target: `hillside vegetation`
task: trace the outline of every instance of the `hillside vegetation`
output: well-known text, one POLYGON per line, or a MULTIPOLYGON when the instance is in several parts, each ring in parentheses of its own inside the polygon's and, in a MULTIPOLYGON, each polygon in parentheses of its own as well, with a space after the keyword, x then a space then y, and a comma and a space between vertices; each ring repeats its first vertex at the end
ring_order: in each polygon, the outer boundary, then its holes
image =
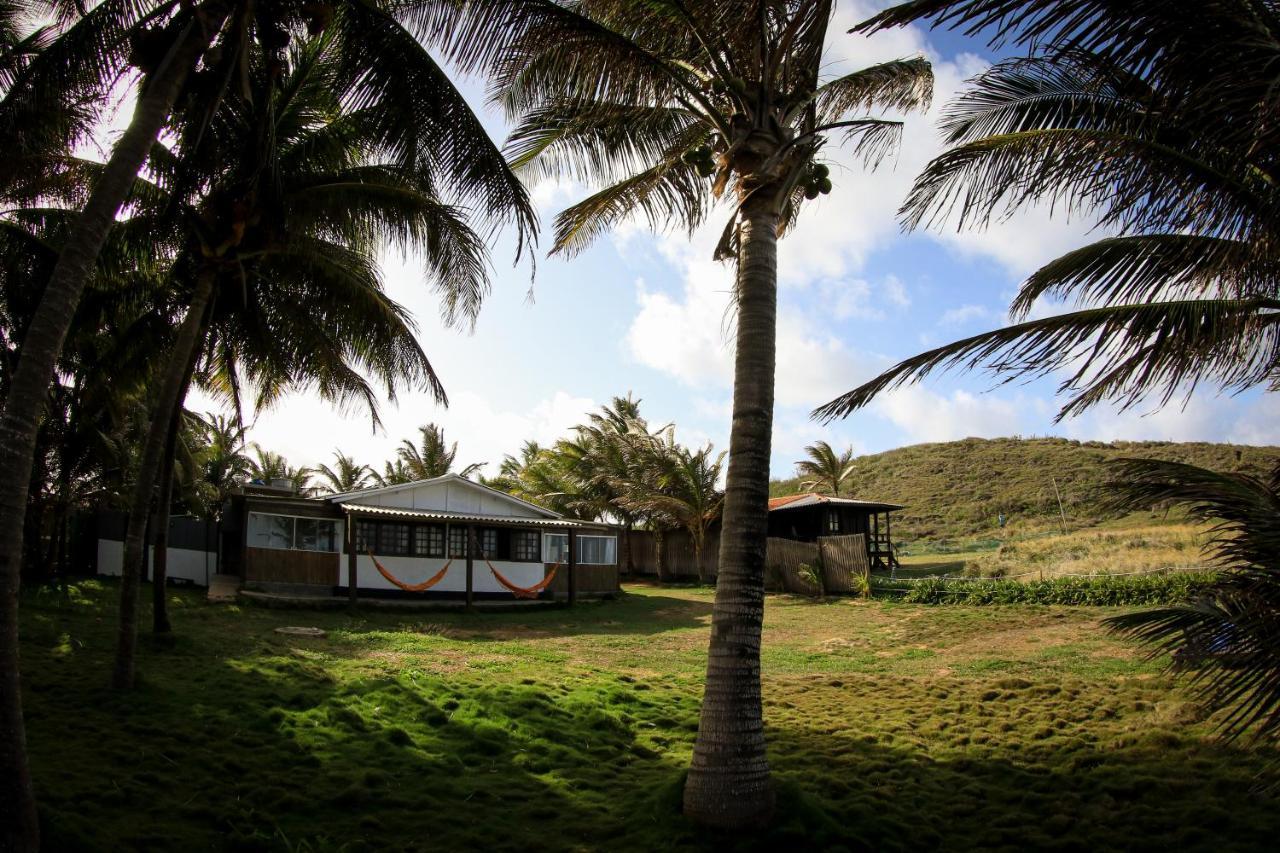
MULTIPOLYGON (((906 509, 893 515, 893 535, 898 542, 941 542, 988 537, 1003 539, 1061 526, 1054 486, 1055 479, 1070 530, 1115 520, 1116 514, 1104 509, 1109 460, 1127 457, 1153 458, 1185 462, 1217 470, 1242 471, 1262 476, 1280 463, 1280 448, 1207 443, 1139 442, 1082 442, 1059 438, 1020 438, 983 439, 970 438, 961 441, 915 445, 858 458, 847 495, 904 504, 906 509), (1006 515, 1006 528, 999 528, 998 514, 1006 515)), ((799 492, 799 478, 771 482, 771 495, 799 492)), ((1134 520, 1137 524, 1150 524, 1163 518, 1163 512, 1134 520)))

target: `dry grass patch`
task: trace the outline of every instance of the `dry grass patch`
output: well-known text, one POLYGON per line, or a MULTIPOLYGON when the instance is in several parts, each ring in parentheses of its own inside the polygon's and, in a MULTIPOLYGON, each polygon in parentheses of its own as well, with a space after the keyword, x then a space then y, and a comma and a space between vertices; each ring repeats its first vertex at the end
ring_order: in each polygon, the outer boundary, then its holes
POLYGON ((1016 577, 1023 580, 1079 575, 1146 573, 1172 568, 1204 567, 1204 561, 1200 550, 1204 540, 1204 530, 1190 525, 1163 525, 1118 529, 1099 529, 1006 542, 995 551, 970 557, 965 562, 965 573, 972 576, 991 577, 1016 577))

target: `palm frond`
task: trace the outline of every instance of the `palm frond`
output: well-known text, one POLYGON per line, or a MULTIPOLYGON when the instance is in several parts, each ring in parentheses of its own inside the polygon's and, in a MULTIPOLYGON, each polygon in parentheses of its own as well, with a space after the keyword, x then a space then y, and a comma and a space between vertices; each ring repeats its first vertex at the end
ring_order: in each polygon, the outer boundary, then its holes
POLYGON ((909 111, 928 108, 931 101, 934 81, 931 64, 923 58, 895 60, 860 69, 827 82, 816 88, 815 99, 818 110, 817 120, 821 123, 837 121, 856 111, 866 111, 877 108, 909 111))
POLYGON ((705 182, 690 165, 672 157, 594 194, 562 212, 557 218, 553 253, 575 254, 637 210, 643 212, 652 227, 657 231, 679 226, 691 234, 705 218, 711 203, 705 182))
POLYGON ((1152 302, 1213 297, 1238 298, 1266 294, 1277 279, 1271 263, 1249 243, 1187 234, 1143 234, 1103 239, 1067 253, 1040 268, 1025 281, 1009 310, 1015 320, 1025 319, 1040 297, 1074 300, 1079 306, 1152 302))
POLYGON ((1191 688, 1210 709, 1224 711, 1218 726, 1229 739, 1250 733, 1256 738, 1273 737, 1280 729, 1280 585, 1275 555, 1280 554, 1280 479, 1267 482, 1245 474, 1216 472, 1187 464, 1146 459, 1126 459, 1113 463, 1114 507, 1137 511, 1161 504, 1182 507, 1193 520, 1212 524, 1204 551, 1224 570, 1210 588, 1196 600, 1187 604, 1118 616, 1105 621, 1109 628, 1149 646, 1153 655, 1170 654, 1173 671, 1186 675, 1191 688))
POLYGON ((1180 389, 1188 390, 1209 380, 1228 390, 1239 390, 1274 381, 1280 370, 1280 301, 1255 297, 1235 300, 1190 300, 1093 308, 1030 321, 969 337, 904 360, 873 380, 816 409, 812 416, 827 422, 867 405, 879 393, 920 380, 939 368, 985 369, 1007 382, 1044 376, 1060 370, 1066 372, 1058 391, 1075 395, 1058 412, 1058 420, 1107 399, 1128 408, 1153 395, 1166 404, 1180 389))
POLYGON ((1069 211, 1097 213, 1100 226, 1127 230, 1190 231, 1233 239, 1250 239, 1258 214, 1266 208, 1259 185, 1224 165, 1204 161, 1184 150, 1141 136, 1108 131, 1051 128, 1027 130, 988 137, 950 149, 934 159, 917 179, 902 209, 908 227, 938 223, 957 209, 957 227, 986 224, 1001 208, 1007 216, 1029 202, 1043 202, 1069 211))
POLYGON ((570 178, 582 181, 610 182, 622 179, 656 160, 669 158, 706 142, 708 134, 699 116, 683 108, 585 102, 552 102, 526 112, 508 137, 506 151, 513 168, 522 173, 544 178, 570 178))
POLYGON ((348 108, 367 111, 379 130, 379 145, 404 167, 413 168, 428 164, 440 187, 453 194, 463 203, 475 203, 478 212, 494 223, 509 222, 516 226, 519 247, 536 240, 537 216, 527 192, 451 80, 395 18, 369 0, 358 0, 344 5, 334 24, 345 41, 333 75, 348 108))

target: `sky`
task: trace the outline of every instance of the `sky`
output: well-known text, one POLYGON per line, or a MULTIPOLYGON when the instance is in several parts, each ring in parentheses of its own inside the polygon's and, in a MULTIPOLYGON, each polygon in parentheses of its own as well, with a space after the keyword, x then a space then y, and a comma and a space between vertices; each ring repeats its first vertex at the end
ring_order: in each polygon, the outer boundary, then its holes
MULTIPOLYGON (((917 172, 942 150, 936 116, 964 82, 997 58, 984 44, 951 33, 912 27, 860 38, 845 31, 886 3, 845 2, 831 27, 824 72, 834 76, 889 59, 925 55, 933 62, 936 84, 932 111, 907 118, 900 151, 872 173, 840 153, 829 158, 835 190, 806 207, 795 230, 780 243, 778 352, 772 476, 789 477, 807 445, 821 439, 864 455, 916 443, 979 437, 1055 435, 1084 440, 1202 440, 1252 444, 1280 443, 1280 406, 1272 395, 1223 396, 1204 389, 1185 406, 1148 404, 1126 412, 1104 407, 1056 424, 1053 418, 1062 402, 1051 380, 994 387, 991 377, 953 372, 882 396, 868 408, 828 426, 810 420, 809 411, 918 351, 1004 324, 1012 295, 1024 277, 1049 259, 1101 236, 1087 219, 1071 220, 1032 208, 978 232, 946 228, 905 234, 895 216, 917 172)), ((693 238, 681 232, 653 233, 640 221, 628 223, 570 260, 545 257, 555 214, 591 191, 571 183, 538 183, 532 187, 544 231, 531 292, 529 262, 514 265, 511 235, 498 235, 493 254, 493 288, 471 333, 444 328, 438 306, 415 259, 390 252, 383 258, 386 290, 415 316, 420 340, 450 396, 447 409, 423 393, 404 393, 380 406, 381 429, 374 431, 368 411, 339 412, 307 392, 294 393, 271 409, 253 415, 248 437, 297 465, 330 462, 336 449, 378 468, 421 423, 436 422, 458 446, 458 465, 488 463, 488 473, 527 439, 549 444, 614 396, 634 395, 651 424, 674 423, 681 442, 727 449, 731 407, 733 347, 725 332, 732 269, 711 260, 712 249, 731 211, 722 207, 693 238)), ((485 105, 483 81, 463 79, 460 86, 497 140, 506 137, 502 116, 485 105)), ((197 395, 187 406, 199 410, 213 406, 197 395)))

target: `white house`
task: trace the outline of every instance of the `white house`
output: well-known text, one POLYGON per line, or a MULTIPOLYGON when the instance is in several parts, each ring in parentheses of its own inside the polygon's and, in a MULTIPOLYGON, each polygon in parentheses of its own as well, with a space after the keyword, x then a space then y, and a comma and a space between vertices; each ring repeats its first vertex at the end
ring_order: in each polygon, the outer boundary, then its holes
POLYGON ((388 596, 496 598, 569 596, 571 573, 575 593, 586 595, 612 594, 618 587, 618 547, 616 531, 608 526, 578 521, 452 474, 428 480, 315 498, 299 498, 273 487, 247 487, 224 512, 220 572, 239 575, 244 587, 271 590, 307 588, 310 592, 362 596, 388 596), (576 546, 571 559, 570 541, 576 546))

